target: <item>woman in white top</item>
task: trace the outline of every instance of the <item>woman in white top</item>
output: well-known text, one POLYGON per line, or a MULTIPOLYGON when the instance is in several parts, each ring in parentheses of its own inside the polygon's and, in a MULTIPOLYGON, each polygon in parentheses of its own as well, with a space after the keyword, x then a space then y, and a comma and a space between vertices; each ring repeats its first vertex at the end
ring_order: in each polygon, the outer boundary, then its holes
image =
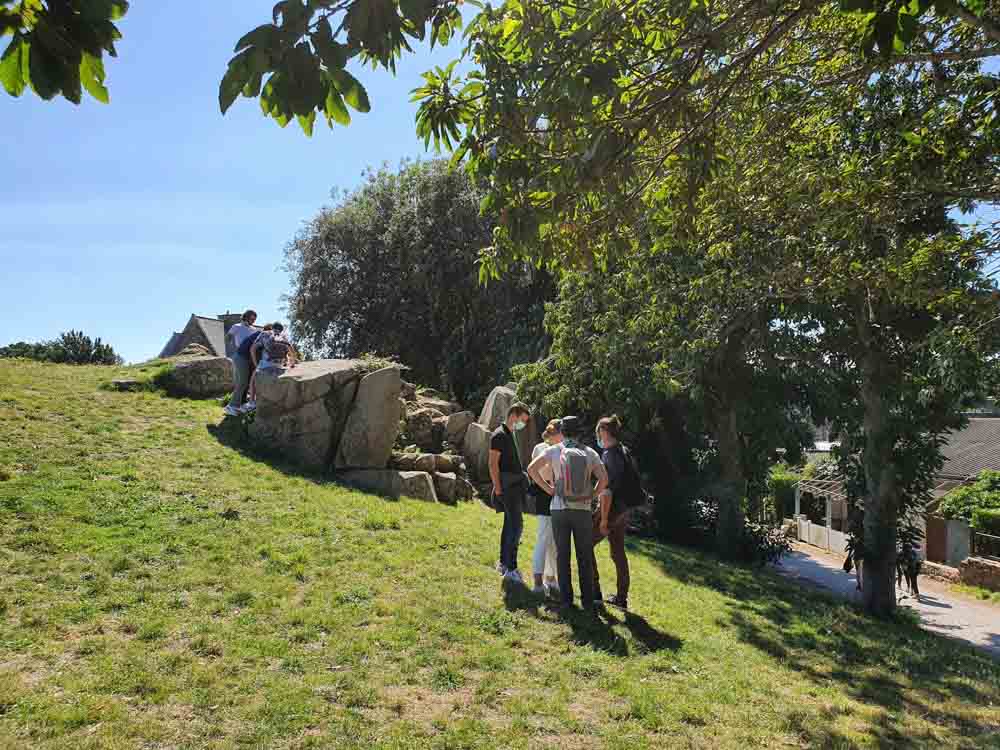
MULTIPOLYGON (((556 563, 556 548, 552 529, 549 505, 552 498, 542 490, 536 496, 536 511, 538 519, 538 531, 533 556, 534 593, 557 598, 558 594, 556 563)), ((535 446, 532 455, 533 461, 548 448, 562 442, 559 420, 551 420, 542 435, 544 441, 535 446)), ((551 467, 547 464, 542 469, 543 476, 550 484, 553 480, 551 467)))

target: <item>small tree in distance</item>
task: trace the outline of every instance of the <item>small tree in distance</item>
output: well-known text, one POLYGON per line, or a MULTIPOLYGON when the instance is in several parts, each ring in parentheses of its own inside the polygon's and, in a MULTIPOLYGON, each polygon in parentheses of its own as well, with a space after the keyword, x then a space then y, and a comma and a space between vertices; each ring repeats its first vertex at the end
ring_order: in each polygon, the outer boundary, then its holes
POLYGON ((70 330, 61 334, 57 340, 32 343, 20 341, 0 349, 0 358, 24 358, 57 363, 74 364, 120 365, 125 361, 114 350, 110 344, 103 343, 100 337, 92 339, 81 331, 70 330))

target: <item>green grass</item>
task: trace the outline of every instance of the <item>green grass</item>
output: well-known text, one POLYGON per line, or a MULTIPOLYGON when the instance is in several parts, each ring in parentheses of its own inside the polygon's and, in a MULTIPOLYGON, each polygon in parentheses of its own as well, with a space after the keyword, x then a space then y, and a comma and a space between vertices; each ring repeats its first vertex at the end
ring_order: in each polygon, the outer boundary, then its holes
POLYGON ((952 584, 952 588, 959 593, 976 599, 985 602, 997 605, 1000 605, 1000 592, 994 591, 978 586, 962 584, 952 584))
MULTIPOLYGON (((1000 665, 962 645, 921 632, 911 622, 881 623, 765 572, 732 567, 685 549, 632 540, 634 615, 560 619, 525 596, 505 596, 493 571, 500 518, 471 503, 449 508, 408 500, 389 502, 261 461, 220 425, 218 403, 168 399, 156 392, 112 393, 98 385, 127 371, 0 361, 0 748, 493 748, 1000 747, 1000 665)), ((614 578, 605 548, 598 557, 606 580, 614 578)))

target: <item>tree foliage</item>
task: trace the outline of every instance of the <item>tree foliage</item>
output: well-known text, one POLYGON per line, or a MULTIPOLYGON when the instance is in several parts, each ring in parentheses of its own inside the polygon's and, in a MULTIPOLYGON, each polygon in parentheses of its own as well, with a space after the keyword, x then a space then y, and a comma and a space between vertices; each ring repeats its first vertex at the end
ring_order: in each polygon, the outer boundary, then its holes
POLYGON ((974 511, 981 509, 1000 511, 1000 472, 987 470, 980 473, 975 482, 958 488, 948 494, 941 500, 937 510, 944 518, 964 520, 971 523, 974 511))
POLYGON ((92 339, 81 331, 72 330, 62 333, 58 339, 36 343, 18 342, 0 348, 0 358, 24 358, 57 363, 78 364, 121 365, 124 361, 114 351, 111 345, 102 342, 100 338, 92 339))
POLYGON ((115 42, 122 37, 115 23, 124 16, 130 6, 126 0, 0 0, 0 37, 12 36, 0 57, 0 83, 11 96, 19 97, 28 86, 40 98, 48 100, 60 94, 75 104, 80 104, 84 90, 99 101, 107 104, 109 97, 105 84, 104 55, 117 56, 115 42))
POLYGON ((488 289, 477 282, 476 255, 491 234, 492 220, 479 214, 481 193, 464 173, 450 171, 444 161, 407 163, 397 173, 384 168, 369 174, 364 185, 312 219, 285 251, 293 282, 288 304, 296 337, 315 351, 330 356, 357 356, 369 350, 396 356, 411 369, 411 377, 421 383, 451 389, 460 400, 479 398, 481 391, 503 381, 510 364, 538 357, 546 344, 540 327, 544 303, 554 293, 549 275, 526 266, 488 289))

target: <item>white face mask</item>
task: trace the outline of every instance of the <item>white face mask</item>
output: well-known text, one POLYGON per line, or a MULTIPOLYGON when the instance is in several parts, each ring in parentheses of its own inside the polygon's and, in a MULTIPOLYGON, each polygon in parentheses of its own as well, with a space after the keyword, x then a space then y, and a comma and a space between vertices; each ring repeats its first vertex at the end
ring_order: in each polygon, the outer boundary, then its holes
POLYGON ((527 426, 525 422, 519 420, 514 423, 514 427, 515 431, 519 431, 524 429, 527 426))

